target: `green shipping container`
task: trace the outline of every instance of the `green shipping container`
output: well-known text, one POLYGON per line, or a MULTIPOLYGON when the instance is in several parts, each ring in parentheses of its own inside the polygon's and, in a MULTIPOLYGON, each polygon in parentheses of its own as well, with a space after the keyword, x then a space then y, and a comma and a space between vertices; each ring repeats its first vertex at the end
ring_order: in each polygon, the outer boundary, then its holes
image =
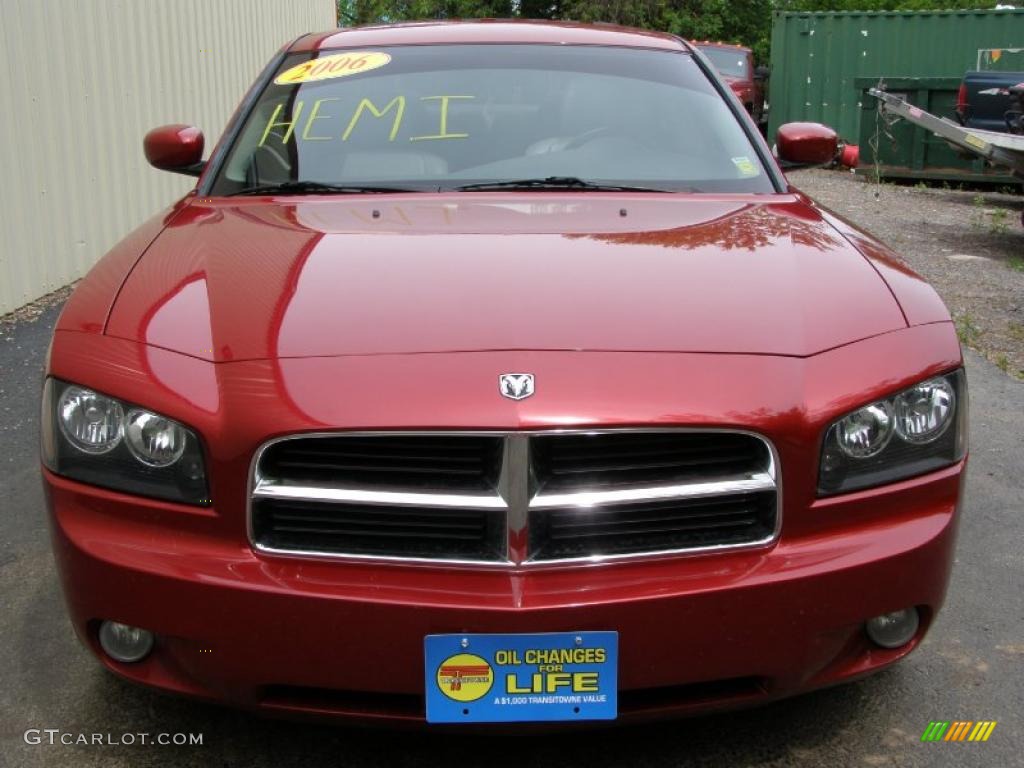
POLYGON ((962 78, 965 71, 977 68, 980 56, 983 69, 1007 69, 1022 63, 1020 54, 997 55, 998 61, 984 51, 1024 48, 1024 9, 1001 10, 901 12, 830 12, 818 13, 778 12, 774 13, 771 52, 769 134, 772 138, 781 123, 806 120, 825 123, 835 128, 846 141, 858 142, 863 103, 856 78, 962 78))

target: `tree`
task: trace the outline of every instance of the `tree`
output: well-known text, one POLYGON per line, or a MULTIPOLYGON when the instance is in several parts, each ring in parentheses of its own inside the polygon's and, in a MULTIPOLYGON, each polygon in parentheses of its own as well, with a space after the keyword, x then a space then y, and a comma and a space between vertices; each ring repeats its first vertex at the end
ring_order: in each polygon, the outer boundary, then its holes
POLYGON ((339 0, 339 18, 343 24, 385 23, 413 19, 511 17, 572 20, 586 22, 605 22, 664 31, 689 39, 740 43, 752 47, 759 62, 768 59, 773 11, 935 10, 994 7, 999 0, 339 0))
POLYGON ((749 45, 762 57, 766 57, 770 32, 772 0, 610 0, 604 3, 591 0, 564 0, 565 16, 587 22, 602 21, 665 31, 689 39, 735 42, 749 45))
POLYGON ((517 14, 523 18, 542 19, 561 19, 565 18, 562 0, 521 0, 518 4, 517 14))
POLYGON ((339 18, 343 23, 354 24, 366 24, 396 22, 405 20, 424 19, 492 18, 496 17, 508 18, 514 15, 514 0, 341 0, 339 7, 339 18))

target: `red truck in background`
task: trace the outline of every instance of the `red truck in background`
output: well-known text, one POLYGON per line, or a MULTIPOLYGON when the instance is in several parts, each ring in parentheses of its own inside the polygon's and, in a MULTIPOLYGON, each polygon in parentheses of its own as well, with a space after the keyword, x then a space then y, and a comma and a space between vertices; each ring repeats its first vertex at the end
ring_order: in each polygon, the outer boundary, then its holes
POLYGON ((765 86, 768 74, 768 67, 755 67, 752 49, 743 46, 718 42, 699 41, 691 43, 707 57, 726 81, 759 126, 767 122, 767 118, 765 86))

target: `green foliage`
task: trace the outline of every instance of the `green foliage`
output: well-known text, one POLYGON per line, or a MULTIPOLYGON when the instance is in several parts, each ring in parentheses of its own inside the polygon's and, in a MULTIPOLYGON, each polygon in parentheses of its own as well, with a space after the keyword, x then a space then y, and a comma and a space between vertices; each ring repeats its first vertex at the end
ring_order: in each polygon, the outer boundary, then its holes
POLYGON ((759 62, 767 62, 773 11, 933 10, 994 7, 999 0, 339 0, 339 18, 344 25, 394 22, 412 19, 508 17, 555 19, 611 23, 665 31, 690 39, 740 43, 752 47, 759 62))
POLYGON ((882 11, 905 10, 948 10, 993 8, 1001 0, 839 0, 777 0, 776 5, 777 10, 784 11, 882 11))
POLYGON ((689 39, 743 43, 754 48, 759 60, 767 59, 772 5, 770 0, 609 0, 597 3, 592 0, 565 0, 564 4, 566 17, 588 22, 601 21, 665 31, 689 39))
POLYGON ((518 11, 518 15, 524 18, 547 19, 560 19, 565 18, 564 13, 564 3, 560 0, 520 0, 518 11))
POLYGON ((963 313, 954 316, 953 320, 956 331, 961 344, 968 346, 975 346, 979 342, 982 332, 969 313, 963 313))
POLYGON ((395 22, 414 19, 503 18, 513 17, 515 10, 513 0, 339 0, 339 20, 346 25, 354 25, 395 22))

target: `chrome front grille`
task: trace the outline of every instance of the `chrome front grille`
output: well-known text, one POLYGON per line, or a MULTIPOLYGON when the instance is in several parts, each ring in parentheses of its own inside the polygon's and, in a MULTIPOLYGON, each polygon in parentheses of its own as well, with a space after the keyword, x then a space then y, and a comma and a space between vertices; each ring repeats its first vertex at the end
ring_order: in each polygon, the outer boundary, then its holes
POLYGON ((765 438, 749 433, 719 430, 653 429, 525 432, 350 433, 299 435, 268 442, 254 459, 249 516, 250 539, 257 550, 285 554, 509 565, 648 556, 770 544, 779 531, 780 497, 775 451, 765 438))
POLYGON ((506 533, 501 516, 484 509, 456 509, 332 503, 299 500, 259 499, 255 503, 254 516, 260 541, 266 546, 278 550, 301 550, 313 547, 319 552, 368 556, 403 556, 417 558, 477 558, 484 560, 500 561, 504 556, 506 533))
POLYGON ((583 434, 562 434, 540 435, 531 440, 533 465, 539 483, 545 490, 566 487, 624 486, 677 484, 688 479, 696 480, 740 476, 765 465, 766 445, 741 433, 686 433, 663 431, 616 433, 613 438, 583 434))
POLYGON ((383 439, 379 437, 337 435, 313 440, 293 439, 276 442, 263 454, 261 470, 270 477, 286 478, 292 483, 346 487, 388 487, 412 490, 479 491, 493 490, 497 484, 502 444, 501 436, 402 435, 383 439))
POLYGON ((551 508, 531 512, 529 531, 531 556, 541 560, 585 558, 597 553, 607 556, 650 551, 681 550, 706 546, 726 546, 732 543, 742 544, 772 536, 775 520, 774 494, 756 491, 693 499, 682 503, 676 499, 618 504, 585 508, 551 508))

